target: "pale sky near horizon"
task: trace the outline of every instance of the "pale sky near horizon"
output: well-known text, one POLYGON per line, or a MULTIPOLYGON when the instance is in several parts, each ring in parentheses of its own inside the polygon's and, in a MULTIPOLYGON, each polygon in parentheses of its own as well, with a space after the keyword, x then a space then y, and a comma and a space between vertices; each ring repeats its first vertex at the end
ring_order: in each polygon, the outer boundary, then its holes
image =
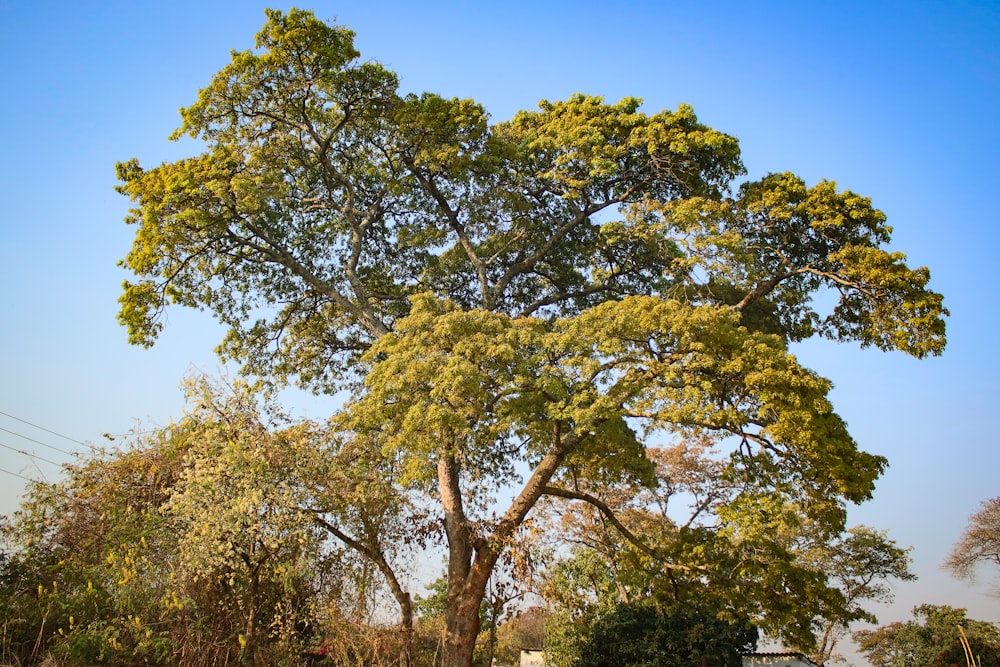
MULTIPOLYGON (((852 510, 851 521, 884 528, 902 545, 911 545, 917 582, 897 586, 897 602, 878 611, 881 622, 907 619, 912 606, 925 602, 970 608, 970 617, 1000 622, 1000 599, 983 594, 1000 576, 965 585, 940 570, 940 563, 980 501, 1000 494, 1000 437, 992 420, 999 415, 998 291, 1000 111, 1000 2, 569 2, 557 1, 373 3, 353 1, 297 5, 355 29, 362 58, 379 60, 399 73, 402 91, 475 98, 499 121, 544 99, 562 99, 574 93, 642 97, 649 112, 690 102, 703 122, 739 138, 751 179, 773 171, 795 171, 812 184, 823 177, 872 198, 895 228, 893 247, 908 254, 911 265, 928 265, 949 310, 949 348, 942 357, 923 361, 817 340, 795 349, 804 363, 835 382, 833 401, 863 448, 890 458, 872 501, 852 510)), ((230 50, 249 48, 270 4, 256 0, 155 3, 0 0, 0 56, 3 97, 0 120, 0 469, 0 514, 14 510, 24 477, 56 476, 59 467, 11 449, 62 462, 82 446, 9 418, 9 414, 80 441, 107 445, 101 433, 123 434, 137 423, 164 424, 183 413, 179 381, 193 368, 214 372, 220 333, 208 314, 173 309, 159 343, 152 350, 130 347, 115 320, 120 282, 128 276, 115 264, 128 250, 132 232, 122 221, 129 203, 114 192, 114 162, 137 156, 146 166, 184 156, 195 147, 166 140, 179 121, 178 113, 228 60, 230 50)), ((293 395, 288 408, 321 419, 333 402, 293 395)))

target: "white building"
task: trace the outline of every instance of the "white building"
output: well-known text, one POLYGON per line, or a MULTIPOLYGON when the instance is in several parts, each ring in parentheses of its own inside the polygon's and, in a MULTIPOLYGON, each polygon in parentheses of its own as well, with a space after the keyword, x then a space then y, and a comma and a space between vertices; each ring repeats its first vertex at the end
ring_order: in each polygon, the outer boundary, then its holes
POLYGON ((544 667, 544 651, 540 649, 535 650, 521 649, 519 667, 544 667))

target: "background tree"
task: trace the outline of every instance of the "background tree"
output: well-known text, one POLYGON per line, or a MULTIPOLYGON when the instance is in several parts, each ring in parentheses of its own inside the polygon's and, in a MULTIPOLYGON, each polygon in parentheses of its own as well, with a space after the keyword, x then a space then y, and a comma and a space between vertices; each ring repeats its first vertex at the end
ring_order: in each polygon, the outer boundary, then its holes
POLYGON ((891 598, 891 579, 911 580, 906 552, 880 532, 860 525, 839 535, 830 535, 826 527, 791 506, 761 506, 752 521, 725 519, 719 513, 737 502, 745 489, 725 477, 725 463, 709 443, 695 440, 669 448, 647 449, 647 455, 656 465, 657 484, 652 488, 587 489, 587 493, 600 500, 602 511, 582 502, 557 516, 560 528, 549 533, 564 536, 569 555, 548 569, 544 596, 557 612, 553 622, 572 635, 580 624, 586 624, 618 605, 654 600, 661 604, 710 606, 724 615, 734 613, 749 617, 762 631, 822 661, 831 657, 836 641, 852 621, 873 619, 867 603, 891 598))
POLYGON ((884 603, 891 602, 894 597, 891 585, 892 580, 909 581, 916 579, 909 569, 909 549, 900 548, 882 532, 866 526, 857 526, 852 528, 841 538, 829 543, 815 545, 801 556, 810 567, 825 573, 836 593, 828 598, 817 614, 817 640, 814 646, 798 646, 820 664, 825 664, 834 658, 838 641, 849 631, 849 624, 855 621, 877 623, 877 619, 871 611, 864 606, 871 602, 884 603))
POLYGON ((978 510, 970 516, 967 526, 945 561, 945 567, 958 577, 974 581, 978 567, 983 564, 990 564, 1000 567, 1000 496, 983 502, 978 510))
POLYGON ((151 434, 121 451, 99 452, 65 468, 63 481, 37 484, 30 487, 18 512, 3 521, 4 553, 3 658, 18 664, 37 664, 49 656, 77 664, 126 664, 130 656, 142 656, 153 664, 165 663, 177 648, 168 631, 180 605, 165 606, 176 598, 167 592, 170 565, 176 554, 177 537, 170 520, 159 512, 179 476, 186 447, 181 426, 151 434))
MULTIPOLYGON (((303 478, 326 436, 322 429, 306 422, 291 424, 272 402, 264 400, 254 388, 240 383, 228 389, 198 378, 189 382, 189 440, 182 473, 159 511, 172 518, 177 542, 176 565, 169 573, 204 618, 214 634, 236 639, 240 664, 295 663, 303 647, 302 627, 315 626, 318 613, 315 584, 332 581, 331 563, 324 558, 323 533, 316 524, 304 519, 299 509, 307 502, 309 487, 303 478)), ((182 655, 181 663, 193 659, 182 655)))
POLYGON ((937 657, 950 648, 959 640, 958 625, 963 627, 970 641, 976 640, 978 646, 995 648, 1000 646, 1000 628, 992 623, 967 619, 965 610, 946 606, 920 605, 913 609, 914 619, 903 623, 896 622, 876 629, 855 632, 853 636, 855 642, 874 667, 920 667, 934 664, 937 657))
MULTIPOLYGON (((300 612, 310 610, 326 621, 345 621, 359 627, 378 626, 376 618, 384 617, 383 594, 388 594, 398 607, 400 622, 397 633, 362 631, 362 638, 379 637, 381 661, 393 646, 397 662, 406 665, 412 660, 413 606, 403 576, 408 563, 408 550, 423 543, 423 518, 414 515, 405 499, 393 495, 390 482, 394 470, 383 457, 374 457, 362 438, 341 438, 330 427, 308 422, 291 422, 260 388, 238 383, 231 391, 201 380, 192 383, 196 417, 200 417, 199 439, 188 454, 186 469, 163 511, 180 519, 182 568, 194 581, 220 580, 225 599, 242 618, 241 651, 252 659, 258 634, 279 634, 294 640, 300 612), (323 588, 296 592, 304 573, 323 588)), ((356 644, 353 637, 339 637, 340 643, 356 644)), ((326 637, 328 645, 344 633, 326 637)))
POLYGON ((935 658, 933 667, 1000 667, 1000 645, 990 645, 977 640, 970 639, 966 648, 961 641, 956 641, 935 658), (971 651, 971 658, 966 650, 971 651))
POLYGON ((602 487, 653 481, 642 438, 703 436, 731 444, 725 475, 747 490, 718 514, 738 520, 790 502, 834 536, 843 529, 845 503, 866 500, 886 461, 859 450, 826 398, 830 383, 797 364, 786 345, 816 334, 924 357, 944 349, 943 298, 927 288, 929 271, 907 268, 903 254, 886 250, 891 229, 869 200, 825 181, 811 187, 792 174, 776 174, 730 188, 743 171, 736 139, 700 124, 690 106, 646 115, 633 97, 614 104, 580 94, 491 125, 484 109, 470 100, 398 94, 396 75, 374 62, 360 63, 349 31, 297 10, 269 13, 254 50, 236 53, 186 110, 178 132, 201 140, 202 154, 146 170, 135 159, 118 165, 119 191, 132 199, 136 240, 122 264, 138 277, 124 286, 120 317, 133 343, 152 345, 169 303, 208 309, 229 329, 219 351, 243 364, 244 372, 328 392, 351 386, 355 396, 337 424, 347 438, 361 438, 399 470, 394 495, 431 506, 449 550, 444 663, 455 667, 471 665, 480 623, 479 610, 492 572, 542 497, 596 501, 576 488, 580 480, 602 487), (837 300, 828 314, 816 311, 812 297, 825 289, 837 300), (500 497, 513 500, 490 511, 500 497))
POLYGON ((610 665, 630 665, 638 667, 689 667, 693 665, 719 665, 725 667, 742 667, 744 654, 755 652, 757 643, 757 631, 751 625, 722 621, 713 615, 705 615, 691 609, 678 608, 665 610, 646 605, 619 605, 613 612, 598 619, 589 630, 574 660, 565 664, 581 667, 604 667, 610 665))
POLYGON ((319 461, 336 454, 324 427, 306 423, 290 424, 265 395, 242 383, 226 389, 200 379, 189 382, 189 413, 177 424, 140 434, 123 450, 97 453, 68 468, 63 482, 36 485, 3 530, 7 544, 0 581, 7 595, 1 605, 5 658, 24 664, 39 663, 49 655, 70 664, 298 664, 302 652, 317 648, 328 623, 337 624, 357 606, 339 608, 338 603, 363 589, 341 551, 329 548, 327 531, 308 507, 318 498, 310 481, 319 461))

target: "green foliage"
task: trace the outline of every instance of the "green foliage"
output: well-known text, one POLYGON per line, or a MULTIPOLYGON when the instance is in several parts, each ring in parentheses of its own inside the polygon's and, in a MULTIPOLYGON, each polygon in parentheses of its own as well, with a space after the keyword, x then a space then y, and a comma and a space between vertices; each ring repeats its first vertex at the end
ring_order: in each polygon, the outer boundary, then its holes
MULTIPOLYGON (((486 487, 512 480, 517 460, 536 463, 550 445, 549 435, 558 424, 564 435, 579 434, 579 446, 566 458, 572 472, 609 485, 629 480, 652 484, 651 467, 630 420, 645 424, 647 431, 669 429, 681 434, 735 435, 763 445, 749 457, 733 456, 730 473, 762 493, 794 498, 809 513, 821 518, 834 534, 843 526, 842 508, 829 503, 830 498, 867 499, 886 461, 859 451, 826 398, 829 382, 800 367, 776 337, 753 333, 738 325, 738 315, 708 307, 693 309, 677 301, 634 296, 600 305, 565 320, 516 319, 482 310, 464 311, 426 295, 415 298, 413 313, 398 323, 397 331, 381 338, 364 359, 372 363, 366 377, 366 391, 348 410, 350 429, 377 434, 385 454, 402 462, 405 481, 428 487, 437 481, 434 470, 425 465, 428 456, 445 450, 457 456, 468 479, 486 487), (500 445, 519 441, 527 443, 519 449, 500 445)), ((747 493, 719 512, 734 525, 750 514, 747 504, 767 499, 747 493)))
POLYGON ((54 655, 73 663, 125 664, 132 653, 139 653, 158 665, 174 647, 163 632, 160 582, 151 590, 141 581, 170 562, 176 537, 169 520, 158 512, 180 467, 184 449, 173 441, 169 429, 151 436, 144 445, 114 453, 100 453, 68 468, 66 481, 33 486, 19 510, 3 528, 10 552, 7 564, 21 596, 4 611, 3 623, 17 632, 6 635, 5 650, 28 662, 51 650, 54 655))
MULTIPOLYGON (((875 667, 922 667, 926 665, 934 665, 937 658, 944 652, 943 661, 954 658, 954 645, 959 639, 959 625, 963 628, 969 639, 979 650, 984 659, 984 666, 1000 648, 1000 627, 992 623, 967 619, 965 610, 947 606, 921 605, 913 609, 914 619, 903 623, 893 623, 876 629, 856 632, 853 636, 860 650, 867 655, 869 662, 875 667)), ((961 666, 966 664, 964 657, 956 663, 961 666)))
POLYGON ((723 507, 740 498, 745 486, 718 477, 727 464, 715 457, 713 448, 690 441, 683 446, 646 452, 657 464, 658 486, 632 494, 623 491, 607 500, 632 536, 640 536, 641 543, 632 543, 598 513, 579 508, 562 516, 560 530, 575 548, 546 571, 543 595, 572 634, 576 623, 590 623, 619 604, 651 601, 661 605, 701 606, 751 618, 760 629, 790 647, 822 659, 828 658, 852 621, 873 619, 868 603, 891 599, 891 579, 910 580, 907 550, 899 548, 881 532, 859 525, 840 536, 831 536, 825 523, 811 520, 793 505, 756 504, 754 512, 739 512, 740 522, 718 525, 719 516, 711 507, 723 507), (678 524, 682 509, 693 513, 678 524))
MULTIPOLYGON (((743 172, 737 139, 701 124, 690 106, 647 114, 636 97, 612 103, 581 93, 495 123, 475 101, 399 93, 397 75, 375 62, 361 62, 350 31, 296 10, 269 12, 253 51, 237 52, 185 110, 177 133, 201 140, 201 154, 148 169, 133 160, 118 164, 119 192, 131 199, 135 242, 121 264, 136 276, 124 284, 119 317, 133 344, 153 345, 170 304, 209 310, 228 330, 218 352, 243 364, 243 373, 328 393, 350 388, 353 397, 327 433, 287 429, 260 455, 244 438, 221 430, 202 467, 190 468, 168 514, 224 545, 214 552, 203 540, 184 553, 191 571, 215 571, 226 562, 231 583, 254 590, 254 568, 299 558, 295 540, 319 539, 273 508, 296 504, 354 559, 361 597, 376 571, 398 604, 404 635, 412 624, 412 604, 396 573, 401 554, 435 539, 448 544, 445 662, 468 665, 489 578, 545 498, 586 503, 630 541, 633 571, 670 573, 677 600, 696 596, 697 582, 716 573, 706 597, 719 609, 729 597, 741 598, 767 629, 809 644, 820 617, 836 625, 864 615, 844 569, 833 586, 816 550, 842 539, 847 503, 868 500, 887 461, 860 450, 828 400, 830 382, 800 365, 787 346, 815 335, 926 357, 944 350, 946 311, 924 268, 911 269, 889 244, 891 228, 870 200, 824 180, 811 187, 794 174, 773 174, 734 187, 743 172), (648 496, 657 483, 697 495, 692 518, 683 524, 621 499, 633 496, 664 504, 670 496, 648 496), (705 443, 683 482, 657 475, 650 451, 660 438, 669 457, 694 441, 705 443), (329 437, 331 454, 304 466, 296 442, 329 437), (234 499, 234 512, 198 513, 219 493, 234 499), (221 465, 241 472, 229 481, 221 465)), ((886 542, 865 547, 893 558, 886 542)))
POLYGON ((703 664, 740 667, 743 654, 755 651, 758 632, 748 622, 734 623, 694 609, 681 607, 662 609, 649 605, 618 605, 608 613, 599 617, 577 636, 573 647, 554 646, 552 651, 547 651, 547 661, 550 654, 556 659, 551 662, 559 667, 608 667, 614 665, 627 665, 639 667, 686 667, 703 664))
POLYGON ((94 454, 69 467, 65 481, 33 486, 20 509, 3 529, 10 550, 4 556, 1 581, 4 591, 2 611, 4 655, 24 663, 36 662, 47 654, 68 664, 213 664, 219 662, 254 664, 295 664, 322 620, 321 606, 330 598, 331 561, 326 559, 318 526, 300 513, 310 487, 305 484, 322 438, 314 426, 284 424, 271 406, 262 410, 249 386, 226 391, 201 381, 191 383, 191 412, 177 424, 137 436, 127 449, 94 454))
POLYGON ((409 310, 407 296, 427 289, 462 305, 515 314, 555 308, 564 313, 623 294, 664 294, 676 289, 711 305, 764 299, 787 336, 801 339, 817 326, 832 336, 922 355, 940 352, 944 337, 940 296, 926 290, 927 270, 907 270, 901 254, 881 250, 891 231, 868 200, 824 182, 808 190, 794 175, 774 175, 742 187, 738 198, 723 197, 731 179, 742 172, 736 140, 699 123, 690 107, 646 115, 632 97, 614 105, 582 95, 517 114, 513 120, 489 126, 485 111, 471 101, 396 94, 396 76, 376 63, 358 61, 350 30, 316 21, 310 13, 294 10, 287 15, 271 10, 255 51, 239 52, 184 111, 179 133, 203 139, 206 149, 200 156, 146 170, 133 160, 119 165, 120 190, 138 204, 128 220, 138 228, 133 249, 122 263, 141 279, 125 285, 120 318, 134 343, 151 344, 159 331, 161 310, 171 302, 211 309, 231 330, 221 349, 258 372, 271 372, 322 388, 336 382, 336 372, 409 310), (824 285, 841 292, 836 312, 821 322, 809 307, 808 295, 824 285), (602 225, 593 216, 620 206, 628 212, 624 220, 602 225))
POLYGON ((887 603, 893 600, 892 580, 911 581, 917 578, 909 570, 909 549, 900 548, 882 532, 866 526, 855 526, 839 539, 829 542, 810 545, 800 556, 804 565, 825 574, 834 590, 820 598, 820 606, 817 612, 817 641, 813 644, 800 644, 796 647, 812 656, 814 660, 822 664, 833 658, 837 641, 848 632, 850 623, 860 620, 871 623, 878 622, 873 613, 864 606, 870 602, 887 603))

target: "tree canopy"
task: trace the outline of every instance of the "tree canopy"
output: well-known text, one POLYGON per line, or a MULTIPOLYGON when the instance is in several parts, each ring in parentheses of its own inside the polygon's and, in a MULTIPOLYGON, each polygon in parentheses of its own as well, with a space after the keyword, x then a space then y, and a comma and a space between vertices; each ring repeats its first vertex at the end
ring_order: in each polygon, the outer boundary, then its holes
MULTIPOLYGON (((608 508, 607 494, 656 483, 646 445, 706 438, 717 445, 720 474, 734 492, 711 498, 700 532, 738 544, 740 534, 766 535, 794 515, 813 523, 821 537, 835 538, 843 529, 846 503, 867 500, 887 461, 860 450, 827 398, 831 383, 798 363, 787 346, 815 335, 923 357, 942 353, 945 341, 943 297, 928 288, 929 270, 908 267, 903 254, 888 248, 891 228, 869 199, 824 181, 811 186, 788 172, 745 181, 737 139, 701 124, 689 105, 648 114, 634 97, 613 104, 581 93, 495 123, 475 101, 399 92, 397 76, 375 61, 361 61, 348 28, 319 22, 309 11, 269 12, 254 49, 236 53, 182 113, 177 133, 199 140, 200 154, 148 169, 132 159, 118 165, 119 191, 135 204, 126 221, 136 229, 133 247, 120 264, 136 276, 124 284, 119 318, 133 344, 153 345, 171 304, 208 310, 228 329, 218 352, 241 363, 245 373, 326 393, 351 388, 352 398, 335 420, 336 433, 381 471, 390 504, 424 503, 448 548, 445 664, 469 665, 487 583, 502 555, 522 534, 542 499, 608 508)), ((391 586, 392 569, 376 550, 355 550, 375 562, 391 586)), ((404 626, 408 598, 398 591, 404 626)))

